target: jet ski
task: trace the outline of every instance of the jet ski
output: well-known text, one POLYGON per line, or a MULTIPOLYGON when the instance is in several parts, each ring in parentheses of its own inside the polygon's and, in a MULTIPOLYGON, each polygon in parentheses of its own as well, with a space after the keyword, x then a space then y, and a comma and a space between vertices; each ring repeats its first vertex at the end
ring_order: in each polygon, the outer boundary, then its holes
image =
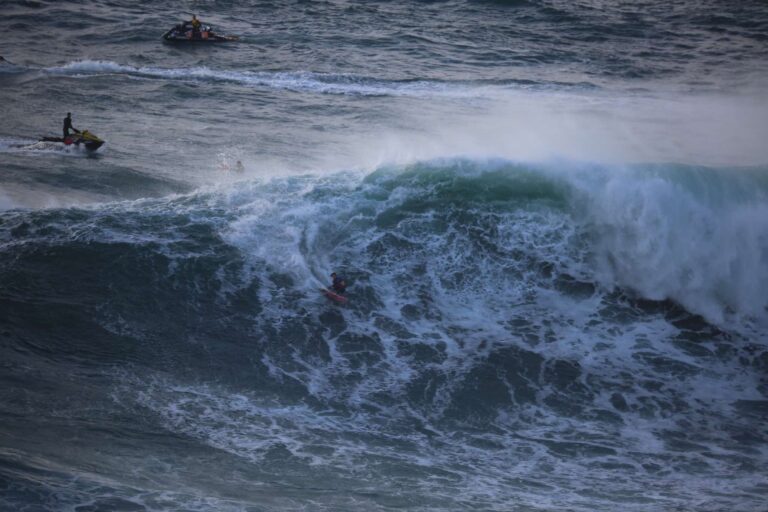
POLYGON ((225 36, 216 34, 210 25, 201 25, 198 30, 193 30, 191 23, 185 22, 173 27, 162 36, 165 41, 172 42, 191 42, 210 43, 235 41, 239 38, 235 36, 225 36))
POLYGON ((89 151, 96 151, 106 142, 87 130, 84 130, 78 133, 74 133, 62 138, 54 137, 44 137, 38 142, 49 142, 62 143, 66 146, 74 145, 78 147, 82 144, 85 149, 89 151))

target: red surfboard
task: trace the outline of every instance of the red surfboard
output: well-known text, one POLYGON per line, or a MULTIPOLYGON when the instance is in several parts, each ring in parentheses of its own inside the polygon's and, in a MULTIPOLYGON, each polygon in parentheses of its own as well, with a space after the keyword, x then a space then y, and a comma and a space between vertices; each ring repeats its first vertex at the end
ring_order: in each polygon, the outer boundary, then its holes
POLYGON ((325 294, 325 296, 332 300, 342 304, 346 303, 348 299, 326 288, 320 288, 320 291, 325 294))

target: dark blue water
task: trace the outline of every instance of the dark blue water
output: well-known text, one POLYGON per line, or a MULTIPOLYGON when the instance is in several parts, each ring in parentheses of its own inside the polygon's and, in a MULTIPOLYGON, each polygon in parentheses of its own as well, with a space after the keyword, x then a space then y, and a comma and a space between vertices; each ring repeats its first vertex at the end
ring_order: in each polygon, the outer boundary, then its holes
POLYGON ((768 498, 768 141, 768 8, 764 2, 445 1, 439 2, 333 2, 4 1, 0 24, 0 240, 0 511, 496 510, 501 511, 765 511, 768 498), (239 42, 216 45, 162 43, 161 34, 192 13, 239 42), (75 128, 91 130, 107 142, 98 152, 36 142, 42 135, 58 135, 65 112, 72 112, 75 128), (350 282, 346 306, 328 301, 319 291, 335 270, 350 282))

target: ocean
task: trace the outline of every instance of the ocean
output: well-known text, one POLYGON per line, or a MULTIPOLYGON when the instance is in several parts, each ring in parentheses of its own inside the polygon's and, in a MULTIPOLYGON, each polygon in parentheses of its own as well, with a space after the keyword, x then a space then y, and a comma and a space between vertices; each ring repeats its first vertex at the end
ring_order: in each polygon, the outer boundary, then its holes
POLYGON ((768 512, 768 4, 763 0, 642 0, 246 1, 4 0, 0 20, 0 326, 0 510, 27 512, 243 511, 768 512), (164 42, 163 33, 192 14, 238 41, 215 44, 164 42), (107 141, 97 152, 37 140, 59 135, 67 111, 75 125, 107 141), (322 296, 334 271, 349 284, 344 306, 322 296))

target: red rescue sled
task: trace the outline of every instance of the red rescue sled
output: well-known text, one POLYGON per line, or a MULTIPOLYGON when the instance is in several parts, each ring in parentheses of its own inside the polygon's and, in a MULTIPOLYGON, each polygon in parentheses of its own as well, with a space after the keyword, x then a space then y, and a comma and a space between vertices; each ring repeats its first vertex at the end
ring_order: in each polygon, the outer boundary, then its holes
POLYGON ((320 288, 320 290, 325 296, 334 301, 343 304, 347 303, 347 298, 332 291, 326 288, 320 288))

